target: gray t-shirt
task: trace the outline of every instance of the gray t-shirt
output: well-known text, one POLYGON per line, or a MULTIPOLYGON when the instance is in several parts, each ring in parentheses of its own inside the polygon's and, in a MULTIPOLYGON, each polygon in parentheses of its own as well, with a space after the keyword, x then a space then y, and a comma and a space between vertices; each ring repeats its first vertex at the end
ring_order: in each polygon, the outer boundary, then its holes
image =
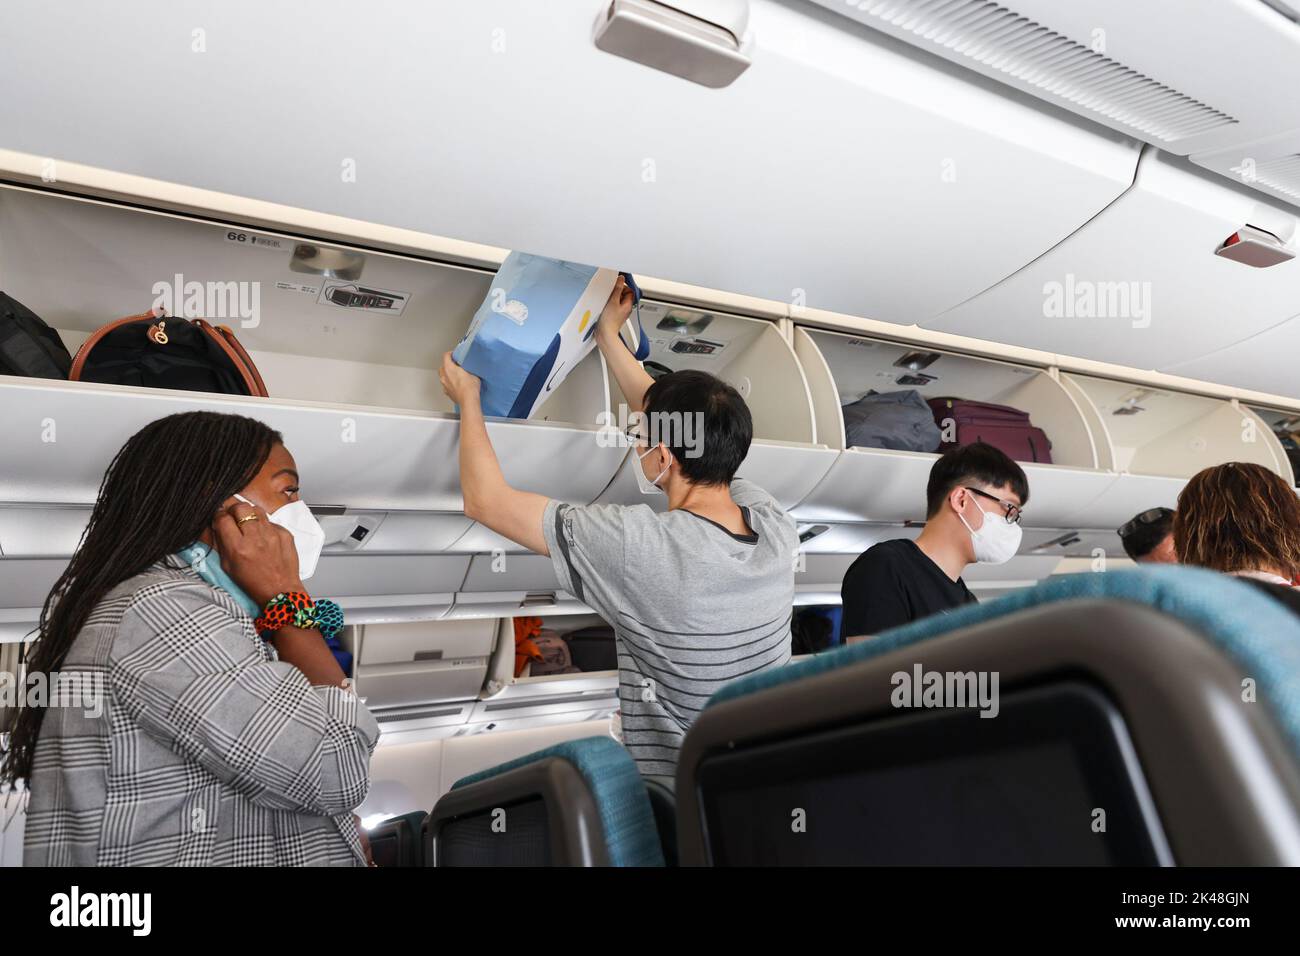
POLYGON ((744 511, 752 535, 734 535, 717 523, 682 509, 659 514, 646 505, 570 505, 551 500, 544 515, 544 534, 561 586, 601 615, 616 630, 623 740, 644 776, 673 776, 685 732, 713 693, 731 679, 789 662, 794 584, 794 561, 799 544, 794 522, 764 490, 738 478, 731 483, 732 498, 744 511))

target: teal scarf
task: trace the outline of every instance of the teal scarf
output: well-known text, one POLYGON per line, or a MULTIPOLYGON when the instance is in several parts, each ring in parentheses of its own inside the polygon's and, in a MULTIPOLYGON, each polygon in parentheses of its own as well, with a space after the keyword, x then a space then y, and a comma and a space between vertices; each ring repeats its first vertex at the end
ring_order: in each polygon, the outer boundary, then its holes
POLYGON ((247 595, 228 575, 221 566, 219 556, 212 552, 209 546, 200 542, 196 542, 176 555, 193 570, 208 584, 229 594, 251 618, 257 618, 263 609, 247 595))

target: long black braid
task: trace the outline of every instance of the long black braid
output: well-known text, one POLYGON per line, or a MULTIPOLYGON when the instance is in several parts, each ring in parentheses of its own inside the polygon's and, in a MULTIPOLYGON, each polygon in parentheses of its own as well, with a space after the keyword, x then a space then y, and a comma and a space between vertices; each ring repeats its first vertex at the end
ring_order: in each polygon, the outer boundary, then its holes
MULTIPOLYGON (((90 521, 70 562, 53 587, 42 608, 35 642, 27 661, 27 675, 44 674, 49 680, 61 667, 72 644, 93 610, 111 589, 196 541, 209 526, 225 500, 249 484, 264 464, 281 435, 263 423, 247 417, 209 412, 188 412, 156 420, 131 437, 114 458, 105 473, 90 521)), ((0 782, 29 778, 45 707, 21 706, 23 688, 6 758, 0 762, 0 782)))

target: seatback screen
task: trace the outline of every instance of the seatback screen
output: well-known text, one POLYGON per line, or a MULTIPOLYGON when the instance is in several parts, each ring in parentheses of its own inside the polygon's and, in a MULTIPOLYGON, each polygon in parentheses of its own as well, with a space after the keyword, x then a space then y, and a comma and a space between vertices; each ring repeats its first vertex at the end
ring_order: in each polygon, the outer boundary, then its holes
POLYGON ((998 716, 987 720, 970 710, 930 711, 823 731, 815 735, 722 754, 700 764, 699 791, 711 857, 716 865, 1151 865, 1167 858, 1163 838, 1119 715, 1102 693, 1073 682, 1004 696, 998 716))

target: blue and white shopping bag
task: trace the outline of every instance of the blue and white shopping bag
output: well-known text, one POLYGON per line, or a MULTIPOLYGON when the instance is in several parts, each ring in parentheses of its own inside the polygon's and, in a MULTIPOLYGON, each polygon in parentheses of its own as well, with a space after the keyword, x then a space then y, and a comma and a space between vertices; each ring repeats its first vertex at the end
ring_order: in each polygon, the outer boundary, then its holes
MULTIPOLYGON (((615 285, 619 272, 525 253, 511 252, 496 274, 488 294, 452 355, 457 363, 482 380, 481 399, 484 414, 515 418, 529 418, 592 349, 599 316, 615 285)), ((638 326, 638 359, 645 359, 650 344, 638 326)), ((623 273, 638 303, 641 295, 628 273, 623 273)))

